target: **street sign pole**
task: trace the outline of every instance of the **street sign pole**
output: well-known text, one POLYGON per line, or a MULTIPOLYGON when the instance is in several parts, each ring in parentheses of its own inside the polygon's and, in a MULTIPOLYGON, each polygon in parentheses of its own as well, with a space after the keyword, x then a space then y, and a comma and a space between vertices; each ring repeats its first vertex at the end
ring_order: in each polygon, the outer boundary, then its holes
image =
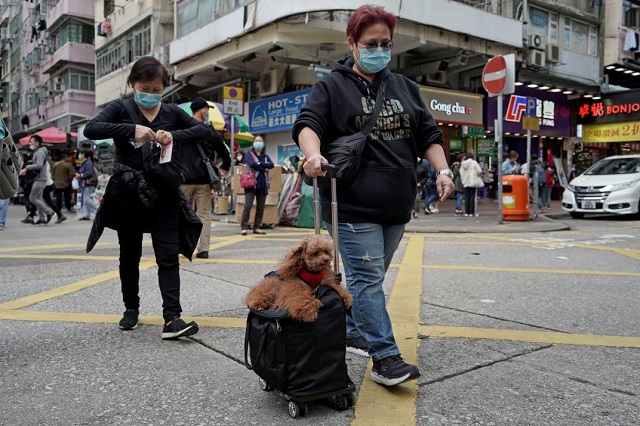
POLYGON ((496 139, 498 144, 497 148, 498 152, 497 168, 498 168, 498 223, 503 224, 503 196, 502 173, 503 151, 502 129, 503 127, 503 97, 501 93, 497 100, 497 113, 498 117, 495 124, 496 130, 496 139))
POLYGON ((497 165, 498 171, 498 223, 503 224, 502 176, 503 146, 503 94, 512 94, 515 90, 515 54, 509 54, 502 56, 497 56, 489 60, 485 66, 482 73, 482 83, 489 96, 493 97, 497 97, 497 117, 494 123, 498 154, 498 161, 497 165))

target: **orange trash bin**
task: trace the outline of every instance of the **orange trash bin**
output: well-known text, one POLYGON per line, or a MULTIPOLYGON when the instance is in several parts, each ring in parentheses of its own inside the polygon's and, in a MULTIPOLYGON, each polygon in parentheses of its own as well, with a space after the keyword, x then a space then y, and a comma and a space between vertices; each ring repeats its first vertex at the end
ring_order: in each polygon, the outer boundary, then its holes
POLYGON ((530 217, 529 202, 529 189, 527 177, 522 175, 506 175, 502 177, 502 212, 504 220, 513 221, 528 221, 530 217))

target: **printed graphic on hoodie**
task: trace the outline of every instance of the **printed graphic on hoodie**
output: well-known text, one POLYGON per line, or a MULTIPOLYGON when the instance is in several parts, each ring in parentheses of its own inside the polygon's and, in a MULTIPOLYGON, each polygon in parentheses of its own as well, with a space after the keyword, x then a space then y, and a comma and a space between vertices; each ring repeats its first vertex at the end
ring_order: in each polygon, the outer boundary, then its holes
MULTIPOLYGON (((385 99, 384 101, 374 129, 370 135, 370 139, 375 140, 391 141, 402 139, 411 138, 410 114, 406 113, 400 101, 395 99, 385 99)), ((368 97, 362 96, 361 101, 363 109, 363 115, 356 117, 356 128, 360 129, 366 124, 374 109, 375 100, 368 97)))

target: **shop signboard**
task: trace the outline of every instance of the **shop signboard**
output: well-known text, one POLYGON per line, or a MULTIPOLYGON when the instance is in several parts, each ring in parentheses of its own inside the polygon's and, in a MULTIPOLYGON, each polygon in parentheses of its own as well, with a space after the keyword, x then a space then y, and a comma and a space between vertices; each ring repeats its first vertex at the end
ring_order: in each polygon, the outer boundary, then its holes
POLYGON ((478 140, 477 147, 477 157, 495 157, 495 138, 484 138, 478 140))
POLYGON ((312 89, 305 89, 257 100, 249 103, 249 119, 250 133, 255 134, 281 132, 287 131, 291 129, 301 110, 306 103, 308 97, 312 89))
POLYGON ((630 90, 630 91, 609 95, 606 98, 598 100, 583 100, 577 104, 576 111, 576 120, 578 124, 592 124, 618 122, 623 122, 640 121, 640 90, 630 90))
POLYGON ((640 140, 640 122, 625 122, 619 123, 608 123, 587 125, 583 126, 583 141, 588 143, 607 142, 635 142, 640 140))
POLYGON ((424 86, 420 86, 420 95, 428 110, 437 122, 441 122, 481 127, 483 126, 483 102, 484 96, 465 92, 448 90, 424 86))
MULTIPOLYGON (((571 111, 570 104, 565 95, 556 93, 536 91, 521 86, 516 89, 516 93, 508 97, 507 106, 504 111, 505 117, 503 128, 504 132, 525 134, 526 130, 523 126, 522 117, 526 115, 528 98, 536 98, 535 115, 539 120, 540 130, 535 132, 538 135, 560 137, 569 137, 571 133, 571 111), (513 122, 506 118, 512 118, 513 122)), ((488 98, 486 102, 486 117, 485 122, 489 124, 487 129, 494 130, 493 123, 497 116, 497 103, 495 98, 488 98)))

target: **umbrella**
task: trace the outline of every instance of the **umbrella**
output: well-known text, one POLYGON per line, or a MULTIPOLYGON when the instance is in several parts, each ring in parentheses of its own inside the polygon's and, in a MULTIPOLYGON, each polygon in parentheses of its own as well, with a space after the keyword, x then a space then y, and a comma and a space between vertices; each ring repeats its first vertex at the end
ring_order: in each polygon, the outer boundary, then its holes
MULTIPOLYGON (((224 119, 221 107, 219 108, 214 102, 208 101, 207 102, 210 108, 209 109, 209 120, 212 126, 216 130, 221 131, 225 129, 225 119, 224 119)), ((191 116, 193 116, 193 113, 190 107, 192 102, 188 102, 183 104, 177 105, 181 108, 191 116)))
POLYGON ((60 130, 56 127, 52 126, 41 130, 31 135, 28 135, 20 139, 19 141, 21 145, 27 145, 30 139, 34 134, 39 136, 43 139, 43 143, 58 144, 67 143, 67 134, 73 137, 77 137, 77 132, 64 132, 60 130))
POLYGON ((239 132, 234 135, 234 141, 240 146, 238 147, 244 148, 251 147, 254 139, 255 139, 255 136, 248 132, 239 132))

